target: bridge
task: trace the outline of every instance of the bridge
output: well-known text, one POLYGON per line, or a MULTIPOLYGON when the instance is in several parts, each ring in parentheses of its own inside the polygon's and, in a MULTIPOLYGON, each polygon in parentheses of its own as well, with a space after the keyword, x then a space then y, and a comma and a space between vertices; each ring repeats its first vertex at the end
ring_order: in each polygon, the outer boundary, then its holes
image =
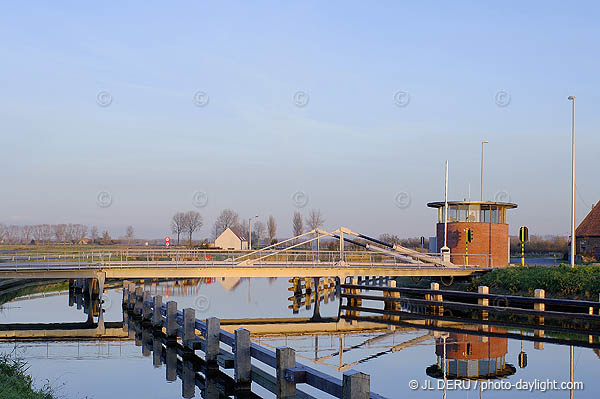
POLYGON ((101 287, 106 279, 184 278, 243 277, 320 277, 327 276, 341 278, 355 276, 466 276, 485 271, 490 268, 473 265, 454 264, 437 254, 427 254, 397 245, 392 245, 356 232, 344 227, 331 232, 317 229, 258 250, 245 252, 217 250, 146 249, 130 248, 115 250, 66 251, 36 252, 17 251, 0 255, 0 278, 53 279, 97 279, 101 287), (312 250, 313 244, 324 238, 333 238, 339 240, 339 251, 312 250), (349 251, 346 246, 355 248, 349 251))

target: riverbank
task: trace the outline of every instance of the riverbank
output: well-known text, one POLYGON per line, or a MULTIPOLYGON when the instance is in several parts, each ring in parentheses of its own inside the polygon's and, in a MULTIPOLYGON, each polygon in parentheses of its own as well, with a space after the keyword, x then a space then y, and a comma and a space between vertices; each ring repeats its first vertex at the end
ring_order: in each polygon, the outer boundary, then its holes
MULTIPOLYGON (((545 290, 546 297, 572 299, 599 300, 600 288, 600 265, 583 265, 572 268, 564 265, 554 266, 514 266, 496 269, 478 277, 446 279, 441 281, 441 288, 448 290, 477 292, 477 286, 484 285, 490 287, 490 293, 526 296, 533 296, 535 289, 541 288, 545 290)), ((397 285, 403 287, 428 288, 431 282, 440 282, 439 279, 397 277, 397 285)))
POLYGON ((51 392, 51 388, 46 385, 40 390, 33 389, 33 380, 27 373, 28 365, 23 361, 15 358, 8 354, 0 354, 0 397, 4 399, 53 399, 55 398, 51 392))
POLYGON ((595 265, 570 267, 562 264, 556 267, 539 266, 511 267, 494 270, 472 280, 469 290, 476 291, 478 285, 486 285, 490 287, 490 291, 496 293, 504 293, 518 295, 532 296, 536 288, 544 289, 547 297, 598 300, 600 291, 600 266, 595 265))

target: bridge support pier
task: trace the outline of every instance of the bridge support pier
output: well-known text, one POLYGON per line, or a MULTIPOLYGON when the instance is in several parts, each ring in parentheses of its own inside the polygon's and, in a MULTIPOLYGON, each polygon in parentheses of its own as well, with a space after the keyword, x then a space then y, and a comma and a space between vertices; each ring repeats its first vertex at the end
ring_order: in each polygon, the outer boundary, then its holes
POLYGON ((366 374, 352 370, 343 374, 342 399, 370 399, 370 376, 366 374))
POLYGON ((296 367, 295 350, 287 347, 280 347, 276 349, 276 367, 277 389, 277 397, 283 399, 290 399, 296 397, 296 383, 288 382, 285 378, 285 370, 294 368, 296 367))

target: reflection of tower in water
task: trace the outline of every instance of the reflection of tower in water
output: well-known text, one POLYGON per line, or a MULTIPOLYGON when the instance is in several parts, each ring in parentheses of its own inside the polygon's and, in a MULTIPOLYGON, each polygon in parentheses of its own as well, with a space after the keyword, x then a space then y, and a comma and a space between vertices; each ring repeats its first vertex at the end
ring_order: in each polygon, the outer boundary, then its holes
MULTIPOLYGON (((505 358, 508 351, 508 339, 497 337, 482 337, 474 335, 455 333, 450 333, 446 341, 446 379, 491 379, 504 378, 515 373, 517 369, 511 364, 507 363, 505 358)), ((444 346, 443 339, 437 338, 436 346, 437 363, 428 367, 426 371, 427 375, 436 378, 443 378, 444 346)), ((491 331, 499 331, 493 327, 491 331)))

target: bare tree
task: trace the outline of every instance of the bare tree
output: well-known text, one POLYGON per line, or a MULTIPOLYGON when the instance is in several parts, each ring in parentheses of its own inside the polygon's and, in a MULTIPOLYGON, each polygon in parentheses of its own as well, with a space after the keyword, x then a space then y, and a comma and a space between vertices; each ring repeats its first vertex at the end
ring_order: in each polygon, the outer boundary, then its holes
POLYGON ((323 216, 322 215, 320 210, 312 209, 309 213, 307 218, 306 219, 306 223, 310 230, 314 230, 318 228, 322 227, 325 222, 325 220, 323 216))
POLYGON ((7 231, 7 227, 3 224, 0 224, 0 243, 5 243, 7 231))
POLYGON ((66 225, 64 224, 58 224, 56 225, 52 225, 53 233, 57 243, 64 243, 65 241, 66 235, 66 225))
POLYGON ((269 241, 269 245, 273 244, 273 240, 274 241, 276 237, 277 225, 275 219, 271 214, 268 219, 267 225, 269 241))
POLYGON ((112 244, 112 239, 109 232, 108 231, 104 231, 102 234, 102 240, 103 244, 108 245, 112 244))
POLYGON ((126 234, 125 236, 129 245, 131 245, 131 244, 134 239, 134 229, 131 225, 126 228, 126 234))
POLYGON ((180 239, 180 235, 185 229, 185 213, 181 212, 177 212, 172 218, 171 223, 171 229, 172 233, 177 235, 177 245, 179 245, 180 239))
POLYGON ((33 226, 27 225, 21 227, 21 233, 22 243, 27 245, 30 244, 32 239, 34 230, 33 226))
POLYGON ((8 244, 9 244, 13 245, 18 243, 20 239, 20 230, 19 226, 15 225, 9 225, 6 229, 5 234, 5 238, 8 244))
POLYGON ((92 226, 90 230, 91 240, 92 238, 92 243, 96 243, 96 242, 98 239, 98 229, 96 226, 92 226))
POLYGON ((301 213, 295 210, 292 221, 293 233, 294 236, 298 236, 302 234, 304 229, 303 224, 303 219, 301 213))
POLYGON ((188 235, 188 241, 190 248, 192 245, 192 237, 194 232, 202 227, 203 223, 203 219, 199 212, 195 211, 188 211, 184 216, 184 229, 188 235))
POLYGON ((229 227, 239 227, 239 217, 238 213, 230 209, 224 209, 221 213, 217 218, 214 226, 215 238, 219 236, 223 231, 229 227))
MULTIPOLYGON (((310 230, 315 230, 322 227, 326 221, 322 215, 321 211, 316 209, 312 209, 309 213, 306 219, 306 223, 310 230)), ((316 243, 317 251, 321 250, 320 249, 320 238, 318 237, 318 233, 314 233, 317 238, 316 243)), ((313 243, 310 244, 313 246, 313 243)))
POLYGON ((73 239, 75 243, 81 243, 82 241, 85 237, 87 233, 87 226, 82 224, 76 224, 74 225, 73 225, 71 230, 72 232, 72 239, 73 239))
POLYGON ((253 231, 256 235, 256 238, 257 248, 260 248, 260 239, 264 234, 266 230, 266 228, 265 223, 261 221, 257 221, 254 225, 253 231))
POLYGON ((391 245, 401 245, 401 240, 397 235, 385 233, 379 236, 379 240, 391 245))
POLYGON ((49 244, 52 239, 53 235, 53 230, 51 225, 49 224, 43 224, 42 227, 42 241, 46 243, 47 244, 49 244))

